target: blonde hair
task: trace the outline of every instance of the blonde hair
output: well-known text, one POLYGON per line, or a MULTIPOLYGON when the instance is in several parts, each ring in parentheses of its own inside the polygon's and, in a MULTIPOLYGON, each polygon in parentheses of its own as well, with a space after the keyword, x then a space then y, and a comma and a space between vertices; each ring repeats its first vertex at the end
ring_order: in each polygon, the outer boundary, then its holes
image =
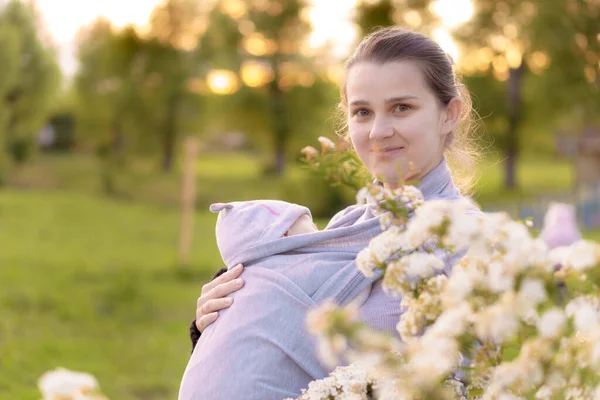
MULTIPOLYGON (((476 182, 476 166, 481 158, 477 139, 475 134, 479 120, 475 116, 469 91, 460 81, 453 69, 453 61, 436 42, 421 34, 398 27, 387 27, 374 32, 363 39, 352 56, 347 60, 345 66, 346 76, 349 69, 357 63, 366 62, 386 63, 396 61, 410 60, 416 62, 424 73, 427 83, 442 105, 448 105, 452 99, 457 97, 461 99, 463 105, 459 123, 456 129, 447 136, 444 153, 451 168, 454 181, 464 194, 470 194, 476 182)), ((341 86, 340 108, 346 115, 347 111, 346 77, 341 86)))

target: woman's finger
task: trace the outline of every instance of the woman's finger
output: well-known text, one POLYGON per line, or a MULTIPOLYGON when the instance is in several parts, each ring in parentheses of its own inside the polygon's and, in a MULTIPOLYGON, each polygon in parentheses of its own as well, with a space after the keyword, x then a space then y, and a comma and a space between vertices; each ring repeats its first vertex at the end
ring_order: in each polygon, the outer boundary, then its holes
POLYGON ((210 314, 213 312, 221 310, 229 307, 233 303, 233 299, 229 297, 225 297, 227 298, 213 299, 208 301, 203 304, 198 312, 201 314, 200 317, 210 314))
POLYGON ((227 282, 219 285, 215 287, 209 292, 205 294, 198 298, 197 303, 197 307, 196 312, 197 318, 206 314, 203 310, 204 305, 208 302, 214 300, 221 300, 229 294, 238 290, 244 285, 244 281, 240 278, 237 278, 232 281, 227 282))
POLYGON ((206 327, 215 321, 218 317, 218 312, 215 312, 204 316, 199 319, 196 320, 196 326, 198 330, 202 333, 206 327))
POLYGON ((240 289, 244 285, 244 281, 240 277, 235 279, 227 282, 214 287, 208 294, 207 292, 208 299, 217 299, 222 298, 240 289))
POLYGON ((203 286, 201 293, 202 295, 206 294, 212 290, 216 286, 230 281, 237 278, 243 272, 243 268, 242 264, 238 264, 238 265, 217 277, 203 286))

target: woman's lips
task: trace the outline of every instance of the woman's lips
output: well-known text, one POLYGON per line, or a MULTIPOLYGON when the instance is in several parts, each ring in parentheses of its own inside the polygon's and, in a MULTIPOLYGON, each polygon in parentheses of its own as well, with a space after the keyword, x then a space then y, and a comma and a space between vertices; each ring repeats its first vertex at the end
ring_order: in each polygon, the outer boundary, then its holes
POLYGON ((405 148, 401 146, 397 147, 392 147, 381 149, 374 150, 372 151, 381 157, 386 158, 390 158, 395 156, 402 152, 405 148))

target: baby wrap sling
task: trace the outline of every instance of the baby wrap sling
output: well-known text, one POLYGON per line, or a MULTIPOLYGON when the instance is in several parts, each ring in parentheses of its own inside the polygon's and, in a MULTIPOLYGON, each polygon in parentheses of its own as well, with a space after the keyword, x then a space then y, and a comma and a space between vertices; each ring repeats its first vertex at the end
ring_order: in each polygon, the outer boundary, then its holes
MULTIPOLYGON (((375 278, 367 279, 354 266, 356 255, 375 236, 382 231, 376 218, 345 227, 287 237, 282 236, 301 215, 311 213, 307 208, 283 202, 262 200, 255 202, 218 204, 211 207, 215 211, 220 211, 217 223, 217 242, 223 259, 228 268, 244 263, 244 289, 232 294, 234 306, 220 312, 219 319, 204 331, 192 354, 182 380, 179 399, 280 399, 300 395, 300 389, 306 387, 310 381, 326 375, 329 371, 321 365, 316 355, 315 342, 305 328, 306 312, 322 300, 331 298, 340 305, 346 305, 370 285, 375 278)), ((358 214, 352 213, 348 218, 356 218, 358 214)))
MULTIPOLYGON (((293 222, 304 213, 311 215, 307 208, 280 202, 261 201, 253 203, 231 203, 214 206, 213 211, 221 210, 217 224, 217 242, 224 261, 229 269, 239 263, 246 265, 243 276, 246 283, 243 289, 232 294, 234 305, 220 312, 219 319, 204 331, 192 354, 182 380, 179 396, 179 400, 202 399, 279 399, 298 396, 311 380, 324 378, 330 371, 322 366, 317 357, 314 339, 305 331, 306 312, 322 300, 331 298, 341 306, 346 305, 378 278, 379 273, 368 279, 355 267, 355 257, 381 230, 378 219, 369 206, 352 206, 337 214, 323 231, 282 238, 293 222)), ((385 307, 388 313, 373 325, 391 326, 390 333, 399 319, 399 300, 383 295, 380 285, 374 285, 375 290, 361 309, 366 323, 385 307), (392 318, 388 317, 390 308, 394 309, 392 318)), ((451 180, 445 160, 424 178, 420 187, 426 198, 460 199, 460 193, 451 180)))

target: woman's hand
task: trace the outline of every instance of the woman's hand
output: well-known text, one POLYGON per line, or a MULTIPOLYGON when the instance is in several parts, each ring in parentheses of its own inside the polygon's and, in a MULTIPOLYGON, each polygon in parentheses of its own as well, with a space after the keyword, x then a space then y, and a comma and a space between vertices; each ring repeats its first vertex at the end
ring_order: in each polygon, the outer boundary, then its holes
POLYGON ((225 296, 238 290, 244 285, 244 281, 239 277, 243 270, 243 266, 240 264, 209 282, 202 287, 201 296, 197 299, 196 318, 196 327, 201 332, 218 318, 218 311, 231 306, 233 299, 225 296))

